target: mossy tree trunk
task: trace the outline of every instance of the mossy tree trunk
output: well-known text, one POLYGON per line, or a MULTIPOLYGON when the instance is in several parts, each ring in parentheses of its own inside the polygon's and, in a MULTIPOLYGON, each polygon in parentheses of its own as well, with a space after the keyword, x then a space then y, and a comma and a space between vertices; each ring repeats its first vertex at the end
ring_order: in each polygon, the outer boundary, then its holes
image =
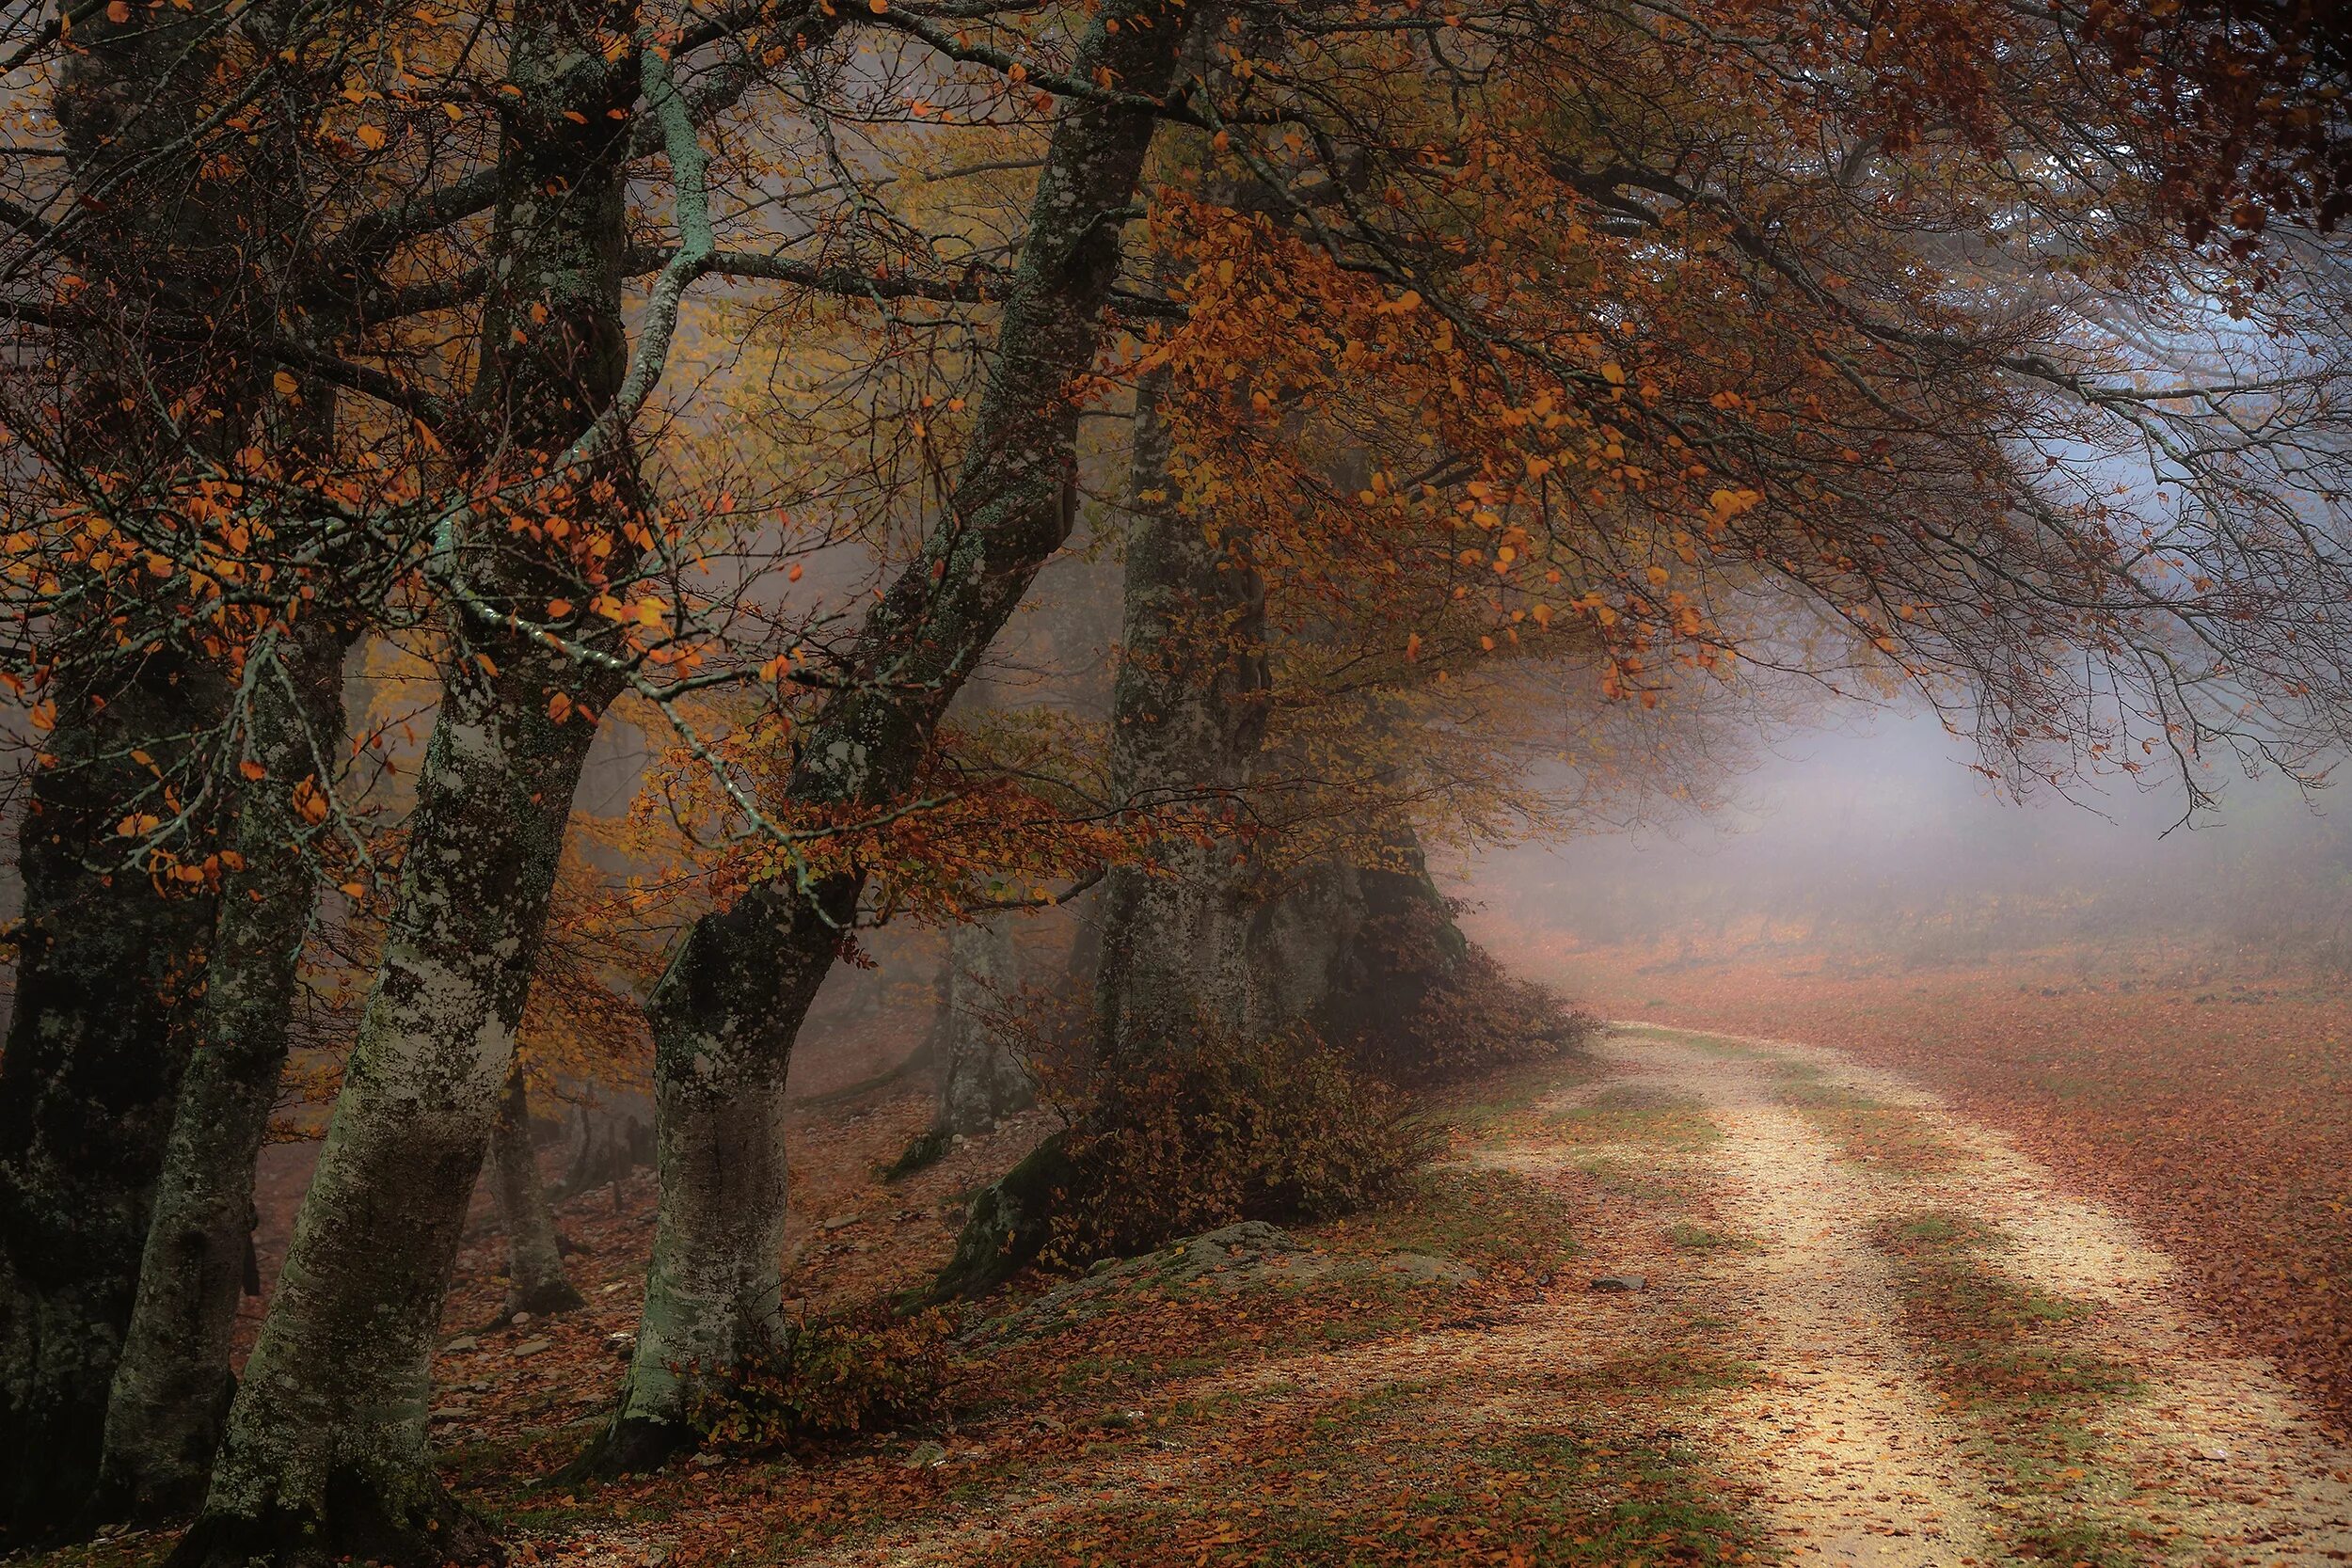
MULTIPOLYGON (((1134 201, 1156 120, 1149 109, 1092 102, 1071 108, 1053 135, 1029 214, 1028 238, 1002 309, 998 353, 941 524, 867 616, 842 687, 804 730, 787 794, 796 804, 866 807, 891 802, 914 783, 942 714, 1040 570, 1066 539, 1073 515, 1075 384, 1092 366, 1102 340, 1102 315, 1120 270, 1121 216, 1134 201)), ((852 872, 797 886, 789 878, 752 889, 729 910, 700 919, 674 956, 648 1006, 655 1037, 661 1207, 641 1333, 614 1423, 591 1462, 607 1468, 642 1468, 691 1443, 689 1368, 723 1369, 778 1323, 787 1179, 780 1130, 791 1042, 857 909, 864 879, 852 872)), ((1154 99, 1169 90, 1198 8, 1170 7, 1111 28, 1097 20, 1082 44, 1076 72, 1154 99)))
MULTIPOLYGON (((595 730, 577 711, 602 712, 619 677, 482 617, 454 612, 458 644, 445 662, 440 708, 426 750, 382 958, 278 1287, 239 1388, 201 1514, 174 1557, 180 1565, 330 1560, 347 1555, 407 1564, 494 1558, 497 1543, 442 1492, 427 1446, 428 1363, 469 1202, 503 1095, 517 1025, 544 930, 569 807, 595 730)), ((484 316, 480 372, 470 408, 482 452, 504 446, 528 471, 565 451, 612 402, 627 368, 621 297, 628 122, 638 82, 635 53, 604 44, 634 36, 634 12, 624 7, 532 0, 514 10, 499 200, 493 229, 496 285, 484 316)), ((480 602, 538 615, 554 595, 592 596, 574 567, 517 547, 495 517, 456 538, 454 567, 480 602)), ((624 448, 598 467, 625 502, 636 488, 624 448)))
POLYGON ((193 1052, 183 1077, 145 1243, 135 1304, 111 1389, 100 1481, 85 1519, 156 1521, 189 1513, 200 1501, 231 1394, 230 1339, 245 1278, 256 1167, 283 1070, 299 957, 316 908, 316 878, 304 851, 309 830, 293 807, 290 784, 312 775, 341 750, 343 729, 342 664, 350 641, 347 629, 320 616, 302 622, 250 666, 246 757, 263 768, 266 780, 241 792, 230 842, 245 863, 224 878, 193 1052))

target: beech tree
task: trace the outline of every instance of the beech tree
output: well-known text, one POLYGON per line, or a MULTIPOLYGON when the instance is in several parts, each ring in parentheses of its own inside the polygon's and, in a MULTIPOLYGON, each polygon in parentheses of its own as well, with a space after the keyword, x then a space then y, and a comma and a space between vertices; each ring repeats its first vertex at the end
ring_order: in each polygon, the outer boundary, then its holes
POLYGON ((2230 747, 2293 768, 2344 729, 2342 353, 2312 349, 2341 292, 2314 224, 2335 211, 2341 103, 2308 87, 2342 61, 2306 21, 2262 56, 2283 98, 2218 99, 2200 140, 2168 139, 2128 63, 2231 33, 2233 9, 1921 8, 1886 20, 1804 3, 1710 0, 1684 15, 1613 4, 1002 7, 953 0, 709 10, 532 0, 480 14, 80 6, 7 57, 56 123, 13 151, 3 288, 25 372, 8 388, 8 674, 31 733, 19 1003, 0 1071, 0 1451, 12 1536, 80 1509, 104 1452, 100 1512, 171 1513, 210 1481, 183 1560, 487 1558, 494 1544, 440 1493, 425 1435, 427 1366, 467 1203, 495 1134, 513 1212, 531 1205, 512 1073, 584 759, 616 705, 675 751, 735 837, 650 992, 662 1202, 642 1333, 598 1465, 639 1469, 691 1443, 693 1385, 782 1328, 783 1095, 796 1031, 854 932, 913 899, 955 915, 990 854, 1032 881, 1104 875, 1103 1054, 1149 1054, 1200 1021, 1251 1028, 1316 1004, 1258 986, 1251 966, 1367 869, 1427 890, 1414 835, 1465 800, 1567 812, 1523 764, 1673 710, 1690 686, 1788 679, 1922 692, 2017 783, 2230 747), (1098 783, 959 780, 942 719, 1094 490, 1128 526, 1122 662, 1098 783), (382 919, 382 954, 287 1266, 213 1458, 232 1301, 227 1270, 284 1051, 294 961, 323 881, 382 919), (345 741, 340 668, 365 636, 431 659, 439 693, 406 808, 388 821, 349 776, 400 763, 374 725, 345 741), (764 451, 666 374, 688 343, 758 323, 816 414, 764 451), (990 818, 1021 787, 1053 839, 990 818), (2262 245, 2196 244, 2219 215, 2262 245))

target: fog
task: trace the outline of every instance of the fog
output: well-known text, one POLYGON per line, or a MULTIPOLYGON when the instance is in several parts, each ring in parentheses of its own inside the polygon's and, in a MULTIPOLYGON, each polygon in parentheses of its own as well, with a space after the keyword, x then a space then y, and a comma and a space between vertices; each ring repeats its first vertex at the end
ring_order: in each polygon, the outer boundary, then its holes
POLYGON ((1971 768, 1972 752, 1923 713, 1846 710, 1821 714, 1728 786, 1724 808, 1634 830, 1496 849, 1455 866, 1460 891, 1491 917, 1592 944, 1661 944, 1692 958, 1796 945, 1917 964, 1978 962, 2018 952, 2061 947, 2126 963, 2158 953, 2202 953, 2271 968, 2352 969, 2352 802, 2340 786, 2304 793, 2276 777, 2216 770, 2199 779, 2219 802, 2188 821, 2179 779, 2112 777, 2064 794, 2046 790, 2021 801, 1971 768))

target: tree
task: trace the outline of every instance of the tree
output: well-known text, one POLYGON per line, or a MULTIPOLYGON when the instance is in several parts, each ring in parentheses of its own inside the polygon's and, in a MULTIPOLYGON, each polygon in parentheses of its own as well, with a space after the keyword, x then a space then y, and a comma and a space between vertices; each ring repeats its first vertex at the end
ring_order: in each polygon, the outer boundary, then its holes
POLYGON ((503 1313, 508 1319, 522 1313, 543 1316, 580 1308, 584 1301, 564 1274, 554 1213, 540 1173, 531 1133, 531 1110, 522 1058, 517 1054, 510 1068, 504 1093, 491 1133, 490 1151, 494 1198, 508 1242, 508 1283, 503 1313))
MULTIPOLYGON (((1072 79, 1120 84, 1108 102, 1079 101, 1053 131, 1017 270, 1000 308, 1000 346, 939 526, 866 618, 841 686, 802 732, 786 799, 815 821, 892 804, 914 781, 942 713, 1070 527, 1077 384, 1093 367, 1120 264, 1118 217, 1133 201, 1162 98, 1171 92, 1191 12, 1175 8, 1094 22, 1074 59, 1072 79)), ((777 1323, 786 1174, 780 1137, 786 1071, 794 1035, 854 915, 866 872, 850 864, 815 879, 804 872, 755 884, 728 909, 698 919, 677 948, 647 1007, 655 1028, 661 1206, 644 1319, 619 1409, 598 1462, 615 1469, 644 1468, 690 1443, 688 1367, 723 1368, 777 1323)))

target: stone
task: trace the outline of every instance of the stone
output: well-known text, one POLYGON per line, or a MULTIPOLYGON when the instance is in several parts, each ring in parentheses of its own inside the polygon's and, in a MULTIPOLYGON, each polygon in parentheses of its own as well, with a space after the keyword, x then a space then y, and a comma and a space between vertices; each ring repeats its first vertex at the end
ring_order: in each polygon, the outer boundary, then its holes
POLYGON ((1632 1275, 1597 1276, 1591 1281, 1590 1289, 1595 1291, 1608 1293, 1627 1293, 1642 1291, 1646 1286, 1644 1276, 1632 1275))
POLYGON ((442 1348, 445 1353, 452 1353, 470 1351, 479 1348, 479 1338, 471 1335, 463 1335, 446 1341, 442 1348))
POLYGON ((433 1408, 429 1413, 429 1419, 437 1423, 456 1420, 470 1414, 469 1406, 459 1404, 433 1408))
POLYGON ((859 1224, 863 1219, 863 1214, 850 1214, 823 1221, 820 1228, 827 1232, 835 1232, 859 1224))
POLYGON ((543 1338, 525 1341, 516 1346, 511 1353, 516 1358, 536 1354, 549 1349, 552 1341, 543 1338))
POLYGON ((526 1310, 516 1310, 508 1321, 509 1326, 518 1329, 526 1326, 532 1322, 532 1314, 526 1310))
POLYGON ((913 1470, 921 1470, 939 1466, 946 1462, 947 1452, 943 1445, 935 1441, 926 1441, 916 1446, 902 1463, 902 1467, 913 1470))

